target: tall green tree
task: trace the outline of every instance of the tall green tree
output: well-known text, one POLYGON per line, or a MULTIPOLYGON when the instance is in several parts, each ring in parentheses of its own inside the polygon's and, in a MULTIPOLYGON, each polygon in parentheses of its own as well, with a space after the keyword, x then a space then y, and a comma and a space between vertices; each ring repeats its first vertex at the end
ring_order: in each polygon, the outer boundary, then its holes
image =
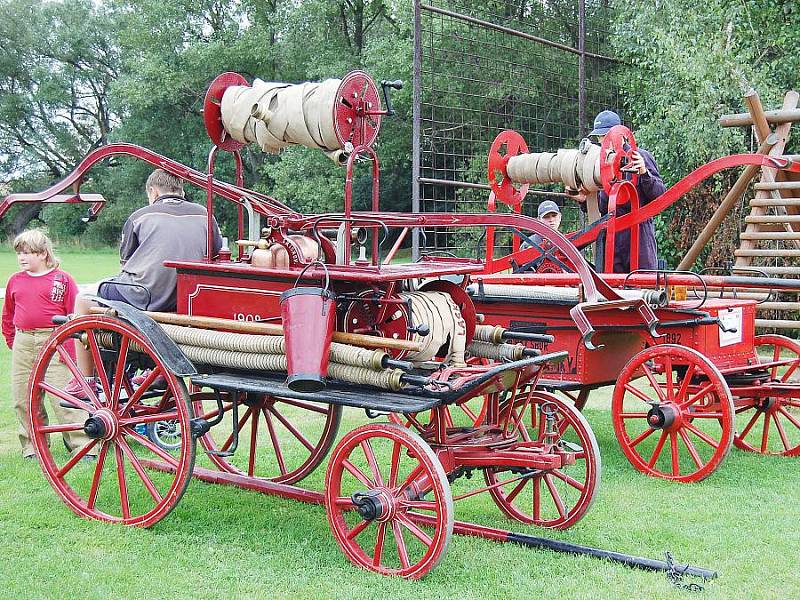
MULTIPOLYGON (((55 3, 32 0, 1 0, 3 17, 0 22, 0 170, 15 189, 28 183, 43 186, 67 174, 88 150, 107 143, 116 117, 110 107, 110 88, 120 69, 119 53, 108 25, 109 16, 105 8, 87 0, 67 0, 55 3)), ((39 205, 26 205, 1 224, 6 235, 15 234, 41 210, 39 205)))

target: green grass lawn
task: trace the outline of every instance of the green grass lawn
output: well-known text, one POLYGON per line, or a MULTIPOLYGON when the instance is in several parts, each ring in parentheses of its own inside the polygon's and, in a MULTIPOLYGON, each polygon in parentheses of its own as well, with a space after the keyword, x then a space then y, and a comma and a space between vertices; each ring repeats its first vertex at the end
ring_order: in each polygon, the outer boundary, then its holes
MULTIPOLYGON (((119 272, 119 254, 117 249, 91 250, 78 250, 74 249, 62 250, 56 248, 56 255, 61 259, 61 268, 70 273, 79 284, 92 283, 119 272)), ((16 255, 11 248, 3 248, 0 252, 0 287, 4 287, 10 275, 19 270, 16 260, 16 255)))
MULTIPOLYGON (((81 520, 70 512, 47 483, 37 463, 20 459, 9 395, 9 351, 3 345, 0 354, 0 508, 0 598, 410 598, 592 598, 680 598, 689 594, 670 586, 663 574, 638 571, 598 560, 551 553, 455 535, 443 560, 422 582, 386 578, 355 569, 340 552, 328 528, 324 508, 197 481, 192 482, 177 509, 149 530, 129 529, 81 520)), ((721 578, 708 583, 704 598, 793 598, 800 587, 800 572, 796 569, 800 524, 800 459, 769 458, 733 450, 719 471, 700 484, 682 485, 644 477, 628 464, 615 441, 608 408, 609 392, 596 392, 586 413, 598 438, 603 464, 600 494, 585 518, 567 532, 550 532, 508 521, 484 494, 456 508, 456 517, 527 533, 659 559, 669 549, 678 560, 718 570, 721 578)), ((62 254, 64 265, 83 284, 117 271, 115 254, 62 254)), ((346 409, 341 434, 368 420, 356 410, 346 409)), ((12 253, 0 253, 0 277, 15 271, 12 253)), ((320 490, 325 463, 303 484, 320 490)))

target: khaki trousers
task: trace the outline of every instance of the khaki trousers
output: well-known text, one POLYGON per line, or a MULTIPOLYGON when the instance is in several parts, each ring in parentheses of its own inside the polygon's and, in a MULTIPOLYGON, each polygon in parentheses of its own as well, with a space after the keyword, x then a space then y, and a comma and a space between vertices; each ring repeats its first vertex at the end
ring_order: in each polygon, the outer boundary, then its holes
MULTIPOLYGON (((12 352, 11 380, 13 404, 19 424, 18 433, 23 456, 33 456, 35 453, 29 429, 29 397, 28 380, 39 352, 54 329, 48 328, 31 330, 16 330, 12 352)), ((82 423, 89 417, 85 411, 61 406, 59 399, 47 394, 46 396, 53 413, 59 423, 82 423)), ((59 361, 58 356, 54 356, 45 374, 45 382, 57 388, 62 388, 73 378, 66 365, 59 361)), ((83 431, 63 432, 64 441, 71 452, 86 445, 90 440, 83 431)), ((48 416, 44 409, 44 403, 40 403, 39 408, 42 412, 39 416, 41 423, 48 424, 48 416)))

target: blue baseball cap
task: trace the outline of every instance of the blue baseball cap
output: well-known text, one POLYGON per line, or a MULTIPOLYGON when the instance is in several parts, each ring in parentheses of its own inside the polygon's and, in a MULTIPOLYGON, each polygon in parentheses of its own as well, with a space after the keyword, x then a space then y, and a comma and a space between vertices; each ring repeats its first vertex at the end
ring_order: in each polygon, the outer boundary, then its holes
POLYGON ((546 200, 539 205, 537 214, 539 218, 551 213, 561 213, 559 206, 555 202, 550 200, 546 200))
POLYGON ((621 120, 619 116, 616 112, 609 110, 604 110, 595 117, 592 130, 589 135, 604 135, 613 127, 621 124, 621 120))

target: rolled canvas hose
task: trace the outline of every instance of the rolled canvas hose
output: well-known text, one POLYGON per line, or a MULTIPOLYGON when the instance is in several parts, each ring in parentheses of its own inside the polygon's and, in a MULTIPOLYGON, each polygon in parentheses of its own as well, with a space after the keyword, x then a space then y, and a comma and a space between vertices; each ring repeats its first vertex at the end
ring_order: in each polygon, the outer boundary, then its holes
POLYGON ((223 125, 228 133, 236 140, 245 143, 257 143, 264 152, 276 153, 288 146, 297 144, 324 151, 330 158, 338 163, 343 162, 344 151, 336 136, 334 122, 334 108, 341 79, 330 79, 317 83, 290 84, 277 82, 267 82, 256 79, 251 86, 232 86, 225 91, 220 106, 223 125))
POLYGON ((583 187, 590 192, 598 191, 602 186, 600 175, 600 147, 593 144, 584 145, 583 150, 569 149, 560 149, 555 153, 546 152, 522 154, 508 158, 507 172, 510 179, 516 184, 545 184, 560 183, 575 188, 583 187))

